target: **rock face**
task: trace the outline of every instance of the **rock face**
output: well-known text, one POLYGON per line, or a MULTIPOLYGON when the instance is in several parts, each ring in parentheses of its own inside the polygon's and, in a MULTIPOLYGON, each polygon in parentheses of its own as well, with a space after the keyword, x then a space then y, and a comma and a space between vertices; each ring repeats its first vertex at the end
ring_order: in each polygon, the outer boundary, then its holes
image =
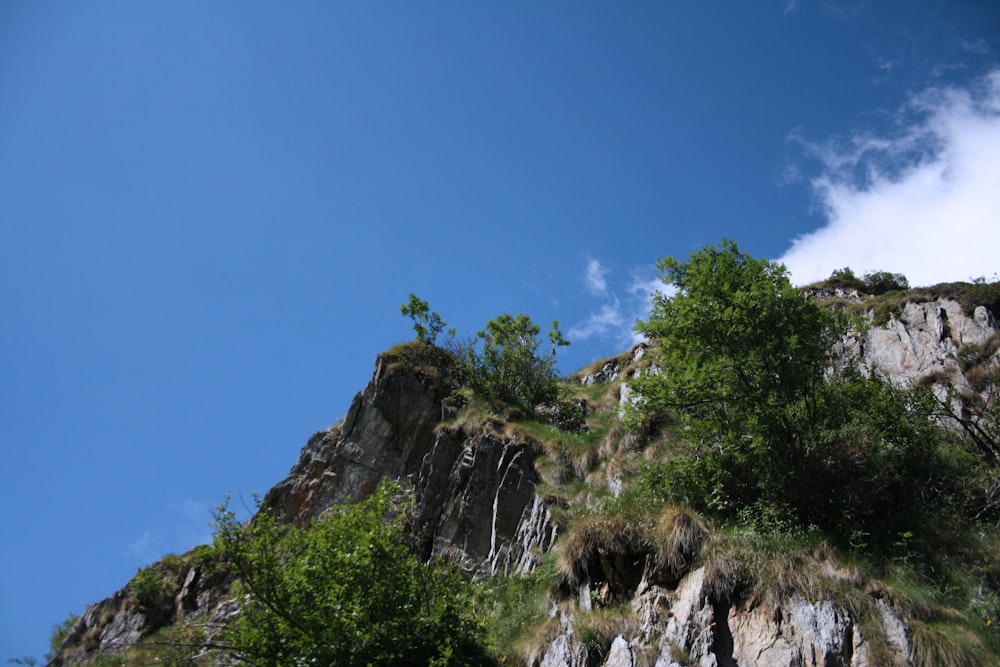
POLYGON ((777 665, 793 667, 857 667, 885 664, 907 664, 908 654, 903 623, 892 608, 882 602, 879 606, 885 628, 899 628, 902 634, 894 639, 890 634, 887 648, 882 644, 876 653, 850 611, 825 600, 810 602, 796 593, 778 605, 755 604, 748 601, 731 602, 714 599, 705 581, 705 568, 700 567, 687 573, 673 588, 642 582, 632 603, 641 626, 616 635, 606 648, 596 647, 582 640, 571 618, 564 625, 564 629, 532 663, 541 667, 579 667, 599 665, 606 667, 636 667, 641 664, 659 667, 738 667, 762 665, 777 665))
POLYGON ((950 299, 939 299, 933 301, 905 304, 898 315, 891 315, 887 324, 881 327, 872 327, 866 332, 853 334, 846 343, 847 349, 861 356, 871 369, 897 385, 908 386, 926 379, 947 379, 961 390, 968 389, 958 358, 960 350, 967 345, 984 346, 997 332, 995 319, 985 307, 979 305, 971 316, 965 313, 960 303, 950 299))
POLYGON ((470 432, 463 427, 439 426, 445 408, 442 403, 447 391, 433 381, 380 357, 368 387, 355 399, 342 426, 312 436, 290 474, 267 493, 264 503, 297 525, 304 525, 338 503, 369 496, 384 477, 409 485, 416 497, 414 532, 419 552, 425 557, 444 555, 458 559, 469 572, 490 573, 532 570, 536 554, 546 552, 557 535, 549 511, 534 491, 538 476, 533 463, 538 451, 534 444, 500 432, 488 421, 470 432))
POLYGON ((356 396, 341 426, 312 435, 286 478, 275 485, 265 496, 264 505, 271 508, 296 525, 304 526, 331 507, 350 499, 359 500, 369 496, 384 477, 406 481, 416 477, 428 452, 436 439, 434 428, 441 418, 441 403, 445 392, 416 373, 405 372, 381 357, 377 360, 373 378, 362 394, 356 396))
POLYGON ((96 652, 112 654, 124 653, 153 632, 182 620, 197 622, 205 631, 205 639, 209 641, 220 624, 233 610, 233 603, 228 600, 229 580, 225 574, 196 564, 190 552, 175 564, 155 563, 149 567, 161 583, 156 593, 141 601, 127 585, 111 597, 88 606, 70 630, 56 656, 49 664, 53 666, 87 664, 96 652))
POLYGON ((418 525, 422 552, 427 555, 448 555, 459 558, 467 570, 492 574, 531 571, 536 563, 534 554, 546 552, 557 537, 549 509, 535 493, 538 476, 533 464, 536 453, 532 445, 486 431, 468 433, 463 429, 442 429, 423 462, 417 482, 418 525))

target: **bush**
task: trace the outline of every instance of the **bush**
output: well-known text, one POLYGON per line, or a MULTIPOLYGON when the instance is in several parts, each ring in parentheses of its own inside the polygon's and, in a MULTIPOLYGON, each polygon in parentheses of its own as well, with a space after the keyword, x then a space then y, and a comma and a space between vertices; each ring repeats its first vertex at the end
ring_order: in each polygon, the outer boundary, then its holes
POLYGON ((466 378, 472 389, 481 395, 518 405, 531 412, 540 404, 554 402, 558 397, 558 385, 555 365, 557 348, 569 344, 558 329, 558 322, 554 321, 548 335, 551 346, 550 353, 539 353, 541 328, 526 315, 503 314, 489 321, 484 330, 478 332, 476 338, 459 346, 457 354, 466 371, 466 378))
POLYGON ((875 271, 865 273, 863 280, 864 290, 871 295, 880 295, 890 291, 906 290, 910 288, 907 278, 901 274, 882 271, 875 271))
POLYGON ((224 637, 233 648, 233 658, 264 667, 281 667, 288 664, 373 665, 489 664, 483 657, 484 629, 470 611, 470 589, 456 568, 444 563, 423 564, 409 551, 408 542, 394 499, 400 487, 384 483, 371 497, 359 503, 339 506, 306 530, 279 524, 266 509, 261 509, 249 525, 241 526, 225 504, 216 511, 216 544, 235 577, 235 590, 241 613, 231 623, 224 637))
POLYGON ((851 268, 846 267, 842 269, 835 270, 825 282, 826 285, 833 288, 840 288, 853 289, 859 292, 865 291, 866 287, 864 282, 855 275, 851 268))
POLYGON ((547 354, 539 353, 541 328, 532 322, 529 316, 522 314, 514 316, 506 313, 494 318, 474 337, 463 340, 456 339, 455 329, 451 328, 443 348, 436 347, 435 341, 445 324, 438 313, 430 311, 429 305, 411 293, 408 302, 400 307, 401 313, 412 319, 417 338, 415 342, 396 346, 385 355, 392 361, 399 361, 427 376, 440 377, 453 386, 466 384, 480 395, 520 406, 532 413, 539 404, 555 402, 558 397, 557 375, 555 369, 556 349, 569 344, 554 321, 548 335, 552 350, 547 354))
POLYGON ((161 568, 155 564, 138 569, 137 573, 129 583, 128 587, 130 592, 141 610, 148 613, 154 610, 161 604, 166 583, 166 578, 161 568))

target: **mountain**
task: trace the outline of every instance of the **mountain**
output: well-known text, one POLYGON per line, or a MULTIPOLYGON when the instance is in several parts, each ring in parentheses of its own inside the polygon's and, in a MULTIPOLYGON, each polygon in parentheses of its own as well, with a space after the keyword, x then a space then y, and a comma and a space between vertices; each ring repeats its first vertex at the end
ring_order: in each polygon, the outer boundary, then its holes
MULTIPOLYGON (((684 507, 645 507, 630 514, 620 505, 648 462, 664 455, 662 438, 625 429, 621 417, 634 395, 625 381, 643 373, 671 371, 650 364, 651 346, 643 343, 616 357, 593 364, 564 381, 565 402, 537 415, 454 388, 446 372, 448 354, 407 343, 378 356, 371 381, 355 398, 343 422, 311 436, 287 476, 264 495, 263 506, 284 522, 303 527, 337 505, 369 497, 385 477, 402 483, 413 498, 409 521, 413 548, 421 558, 446 557, 502 600, 521 594, 529 603, 483 611, 496 627, 503 655, 533 665, 605 666, 971 664, 1000 660, 996 647, 970 629, 967 613, 920 582, 912 585, 858 562, 834 544, 805 535, 774 539, 727 529, 684 507)), ((995 297, 1000 285, 954 285, 871 296, 843 286, 820 284, 809 289, 812 300, 859 315, 862 323, 836 345, 841 358, 861 359, 861 370, 905 387, 931 386, 940 407, 942 426, 960 434, 972 403, 993 391, 991 379, 1000 360, 995 297)), ((50 665, 97 664, 226 664, 212 645, 218 630, 238 609, 229 592, 231 576, 204 546, 180 556, 167 556, 110 597, 88 607, 66 632, 50 665), (197 628, 199 650, 186 646, 197 628)), ((996 592, 988 581, 975 590, 985 606, 996 592)), ((910 552, 904 543, 898 556, 902 568, 910 552)))

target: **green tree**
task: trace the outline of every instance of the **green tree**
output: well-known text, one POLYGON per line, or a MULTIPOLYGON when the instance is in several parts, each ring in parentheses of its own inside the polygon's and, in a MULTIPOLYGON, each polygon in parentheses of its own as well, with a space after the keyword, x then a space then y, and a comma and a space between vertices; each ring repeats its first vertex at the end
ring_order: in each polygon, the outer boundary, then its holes
POLYGON ((370 498, 358 503, 339 506, 306 530, 278 523, 266 509, 261 509, 250 523, 242 526, 225 503, 215 512, 215 542, 235 578, 235 593, 241 609, 224 635, 236 658, 244 664, 266 667, 283 667, 287 665, 380 665, 487 664, 480 645, 485 631, 471 613, 469 588, 456 568, 443 563, 422 564, 410 551, 395 498, 400 487, 384 483, 370 498))
POLYGON ((834 342, 845 332, 847 323, 838 312, 821 308, 791 285, 783 265, 749 257, 730 240, 693 252, 685 263, 670 257, 659 262, 663 281, 677 289, 671 296, 657 295, 649 320, 639 323, 638 330, 658 342, 652 361, 662 371, 646 373, 632 383, 639 397, 629 416, 634 423, 649 422, 665 415, 683 421, 689 445, 646 478, 660 480, 671 498, 737 522, 754 523, 764 516, 771 525, 777 515, 787 524, 820 526, 845 540, 855 530, 892 536, 913 526, 921 509, 942 501, 947 485, 941 482, 947 471, 936 456, 937 432, 927 418, 926 394, 909 394, 849 367, 833 377, 830 357, 834 342))
POLYGON ((458 355, 467 369, 468 381, 477 393, 520 405, 530 410, 539 404, 554 401, 558 396, 557 372, 555 368, 557 349, 570 344, 559 331, 558 321, 554 321, 548 335, 550 347, 547 352, 539 352, 541 327, 524 314, 517 315, 503 314, 489 321, 484 330, 478 332, 475 340, 468 341, 458 355))
MULTIPOLYGON (((645 375, 634 384, 641 394, 640 413, 648 415, 664 411, 680 411, 700 419, 699 424, 709 429, 713 437, 730 439, 755 434, 793 444, 800 438, 799 429, 815 417, 815 396, 829 358, 829 349, 847 325, 835 313, 818 307, 791 285, 783 266, 742 253, 734 242, 726 239, 720 245, 693 252, 686 263, 669 257, 658 262, 663 282, 677 289, 671 296, 656 295, 649 320, 638 323, 637 330, 660 343, 654 362, 668 372, 645 375)), ((795 452, 791 446, 779 464, 793 464, 795 452)))
POLYGON ((902 274, 883 271, 873 271, 865 273, 863 280, 865 291, 873 295, 880 295, 893 290, 905 290, 909 289, 909 283, 907 278, 902 274))
POLYGON ((856 276, 850 267, 844 267, 844 268, 833 271, 831 275, 825 282, 831 287, 841 287, 858 290, 862 292, 866 289, 864 281, 856 276))
POLYGON ((421 300, 415 294, 410 293, 408 302, 400 306, 401 314, 411 318, 418 341, 434 345, 437 337, 446 325, 438 313, 430 310, 428 302, 421 300))

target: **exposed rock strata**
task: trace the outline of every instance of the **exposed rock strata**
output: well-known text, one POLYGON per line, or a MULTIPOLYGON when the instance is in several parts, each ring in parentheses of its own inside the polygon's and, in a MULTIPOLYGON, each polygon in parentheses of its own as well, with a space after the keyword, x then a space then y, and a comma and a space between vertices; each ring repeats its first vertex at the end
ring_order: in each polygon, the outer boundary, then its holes
POLYGON ((734 603, 714 599, 706 586, 704 568, 697 568, 686 574, 673 589, 643 583, 632 603, 641 624, 637 630, 620 634, 605 648, 588 645, 582 641, 572 619, 533 664, 543 667, 577 667, 601 665, 605 667, 632 667, 642 664, 654 664, 658 667, 680 667, 686 665, 705 667, 729 667, 763 665, 859 667, 880 664, 906 664, 908 653, 903 623, 892 608, 879 602, 884 627, 897 629, 877 655, 850 611, 826 600, 811 602, 796 594, 776 606, 739 601, 734 603))
POLYGON ((347 500, 367 498, 385 476, 410 486, 416 498, 414 531, 419 552, 425 557, 444 555, 457 559, 471 572, 488 573, 533 570, 535 554, 547 551, 556 535, 547 507, 533 492, 539 479, 533 463, 537 453, 533 444, 495 431, 487 422, 471 432, 461 427, 439 426, 446 391, 432 381, 380 358, 369 386, 356 397, 341 427, 313 435, 286 479, 278 483, 267 495, 264 502, 292 522, 303 526, 333 506, 347 500))

